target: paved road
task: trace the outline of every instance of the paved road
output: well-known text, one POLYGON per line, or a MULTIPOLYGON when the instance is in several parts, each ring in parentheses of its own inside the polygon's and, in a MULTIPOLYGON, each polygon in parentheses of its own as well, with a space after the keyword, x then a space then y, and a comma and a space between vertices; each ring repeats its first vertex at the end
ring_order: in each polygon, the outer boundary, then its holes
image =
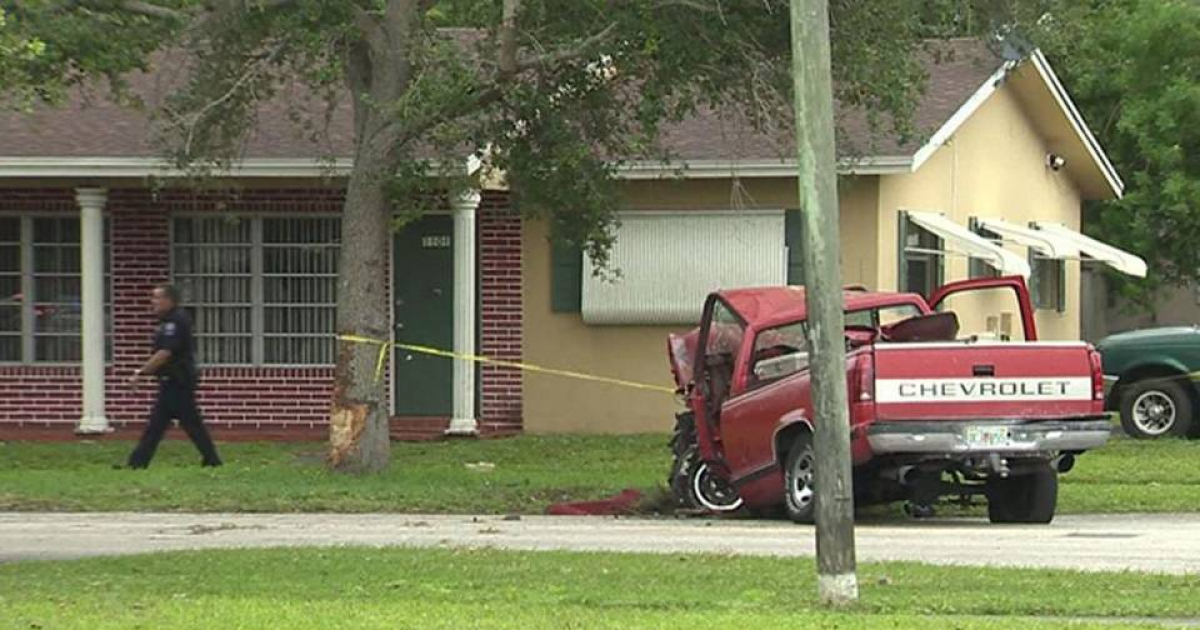
MULTIPOLYGON (((0 513, 0 562, 31 559, 58 559, 167 550, 306 545, 346 545, 465 546, 531 550, 563 549, 679 553, 703 552, 801 556, 814 553, 813 528, 784 522, 733 520, 618 519, 598 517, 523 517, 518 521, 498 517, 390 515, 264 514, 0 513)), ((1128 516, 1063 516, 1049 526, 992 526, 981 520, 948 520, 860 525, 857 536, 859 556, 863 561, 908 560, 945 564, 1057 567, 1090 570, 1130 570, 1175 573, 1200 573, 1200 515, 1132 515, 1128 516)))

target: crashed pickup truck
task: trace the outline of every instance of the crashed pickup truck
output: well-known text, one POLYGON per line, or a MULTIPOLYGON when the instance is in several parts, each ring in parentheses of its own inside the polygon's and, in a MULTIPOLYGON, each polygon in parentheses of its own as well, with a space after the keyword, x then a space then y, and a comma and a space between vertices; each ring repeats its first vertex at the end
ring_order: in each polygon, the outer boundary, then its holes
MULTIPOLYGON (((874 292, 859 288, 844 289, 850 430, 856 504, 904 501, 911 515, 928 516, 939 499, 986 497, 989 519, 997 523, 1049 523, 1055 514, 1059 473, 1069 472, 1079 454, 1106 444, 1111 428, 1104 410, 1104 385, 1099 354, 1085 342, 1039 342, 1025 280, 1018 276, 963 281, 943 286, 927 299, 915 294, 874 292), (960 338, 959 319, 946 305, 949 298, 977 291, 1010 295, 1018 302, 1022 341, 976 335, 960 338)), ((687 409, 678 414, 672 445, 675 458, 668 481, 677 499, 684 505, 712 511, 750 510, 767 513, 781 506, 794 522, 812 522, 815 515, 813 425, 822 421, 812 411, 805 295, 803 287, 774 287, 721 291, 708 296, 699 329, 669 338, 668 347, 673 374, 687 409)))

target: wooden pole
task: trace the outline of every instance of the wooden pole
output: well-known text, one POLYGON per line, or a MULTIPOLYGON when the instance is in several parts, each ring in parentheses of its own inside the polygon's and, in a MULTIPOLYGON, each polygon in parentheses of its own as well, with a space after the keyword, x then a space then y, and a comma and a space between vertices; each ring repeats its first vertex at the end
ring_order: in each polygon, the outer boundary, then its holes
POLYGON ((839 217, 834 130, 828 10, 827 0, 791 0, 791 17, 796 135, 797 139, 799 197, 804 226, 803 255, 810 344, 813 354, 812 369, 815 468, 814 473, 817 536, 818 594, 823 603, 839 606, 858 600, 854 538, 853 505, 845 352, 843 302, 840 264, 839 217))

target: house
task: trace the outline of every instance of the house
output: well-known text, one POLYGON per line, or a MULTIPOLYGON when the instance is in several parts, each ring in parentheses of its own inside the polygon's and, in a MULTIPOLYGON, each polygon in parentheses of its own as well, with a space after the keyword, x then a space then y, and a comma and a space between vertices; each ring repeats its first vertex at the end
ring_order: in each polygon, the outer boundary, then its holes
MULTIPOLYGON (((205 380, 199 399, 218 437, 323 437, 332 372, 338 214, 348 159, 320 164, 317 148, 289 129, 279 103, 269 103, 243 161, 210 191, 176 186, 151 142, 147 117, 100 99, 76 100, 61 109, 0 115, 0 436, 52 436, 137 428, 150 393, 124 390, 120 379, 144 359, 152 326, 145 298, 153 284, 170 280, 181 286, 195 319, 205 380)), ((675 161, 627 164, 620 174, 623 203, 611 273, 596 276, 581 253, 551 246, 545 224, 512 213, 505 190, 489 185, 395 234, 391 281, 396 339, 460 352, 669 386, 665 336, 695 324, 704 294, 717 287, 800 282, 798 203, 787 134, 762 136, 714 112, 703 112, 665 133, 675 161)), ((924 292, 943 282, 991 272, 1030 275, 1044 339, 1079 338, 1081 264, 1107 264, 1125 273, 1144 274, 1144 262, 1079 235, 1081 202, 1120 196, 1121 181, 1040 52, 1019 61, 1000 60, 976 41, 948 41, 943 61, 928 63, 929 85, 914 122, 929 135, 904 143, 871 132, 862 115, 844 111, 840 197, 844 281, 879 289, 924 292)), ((494 435, 518 432, 643 432, 669 429, 677 405, 670 395, 488 365, 480 367, 398 350, 386 373, 393 394, 393 436, 410 439, 453 433, 494 435)), ((1015 307, 998 296, 957 304, 966 331, 1012 336, 1015 307)), ((342 112, 327 139, 337 155, 349 155, 350 124, 342 112)), ((154 89, 154 77, 140 77, 143 89, 154 89)))

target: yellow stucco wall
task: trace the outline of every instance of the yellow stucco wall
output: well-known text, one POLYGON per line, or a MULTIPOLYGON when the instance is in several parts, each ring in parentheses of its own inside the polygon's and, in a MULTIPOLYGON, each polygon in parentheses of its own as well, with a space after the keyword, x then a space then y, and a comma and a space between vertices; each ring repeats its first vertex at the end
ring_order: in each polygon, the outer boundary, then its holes
MULTIPOLYGON (((939 149, 915 174, 881 176, 879 186, 878 274, 877 287, 890 291, 897 289, 898 247, 898 210, 902 208, 942 212, 965 227, 971 217, 1000 218, 1023 225, 1032 220, 1056 221, 1078 230, 1082 197, 1067 171, 1051 171, 1043 162, 1049 146, 1028 121, 1011 90, 1001 89, 970 117, 948 144, 939 149)), ((1080 264, 1076 261, 1067 261, 1066 311, 1038 310, 1037 317, 1040 338, 1058 340, 1079 339, 1080 264)), ((986 314, 1009 311, 1016 317, 1014 300, 996 295, 974 300, 957 300, 952 306, 959 312, 964 331, 984 331, 986 314)), ((946 282, 968 278, 968 258, 953 256, 946 258, 945 277, 946 282)), ((1026 248, 1010 244, 1009 249, 1021 256, 1026 256, 1026 248)))
MULTIPOLYGON (((687 331, 690 326, 588 326, 578 313, 554 313, 551 309, 551 254, 546 223, 528 222, 523 232, 525 359, 532 363, 668 386, 672 385, 666 349, 667 334, 687 331)), ((524 422, 526 431, 533 433, 572 432, 611 433, 666 431, 671 428, 678 405, 670 395, 529 373, 524 376, 524 422)), ((793 180, 749 180, 736 184, 728 179, 692 181, 627 182, 624 192, 626 210, 704 210, 738 208, 796 208, 797 193, 793 180)), ((841 188, 841 228, 845 234, 861 235, 874 230, 877 212, 876 179, 869 178, 846 178, 841 188)), ((843 258, 846 282, 864 282, 875 274, 874 238, 845 239, 843 258)))

